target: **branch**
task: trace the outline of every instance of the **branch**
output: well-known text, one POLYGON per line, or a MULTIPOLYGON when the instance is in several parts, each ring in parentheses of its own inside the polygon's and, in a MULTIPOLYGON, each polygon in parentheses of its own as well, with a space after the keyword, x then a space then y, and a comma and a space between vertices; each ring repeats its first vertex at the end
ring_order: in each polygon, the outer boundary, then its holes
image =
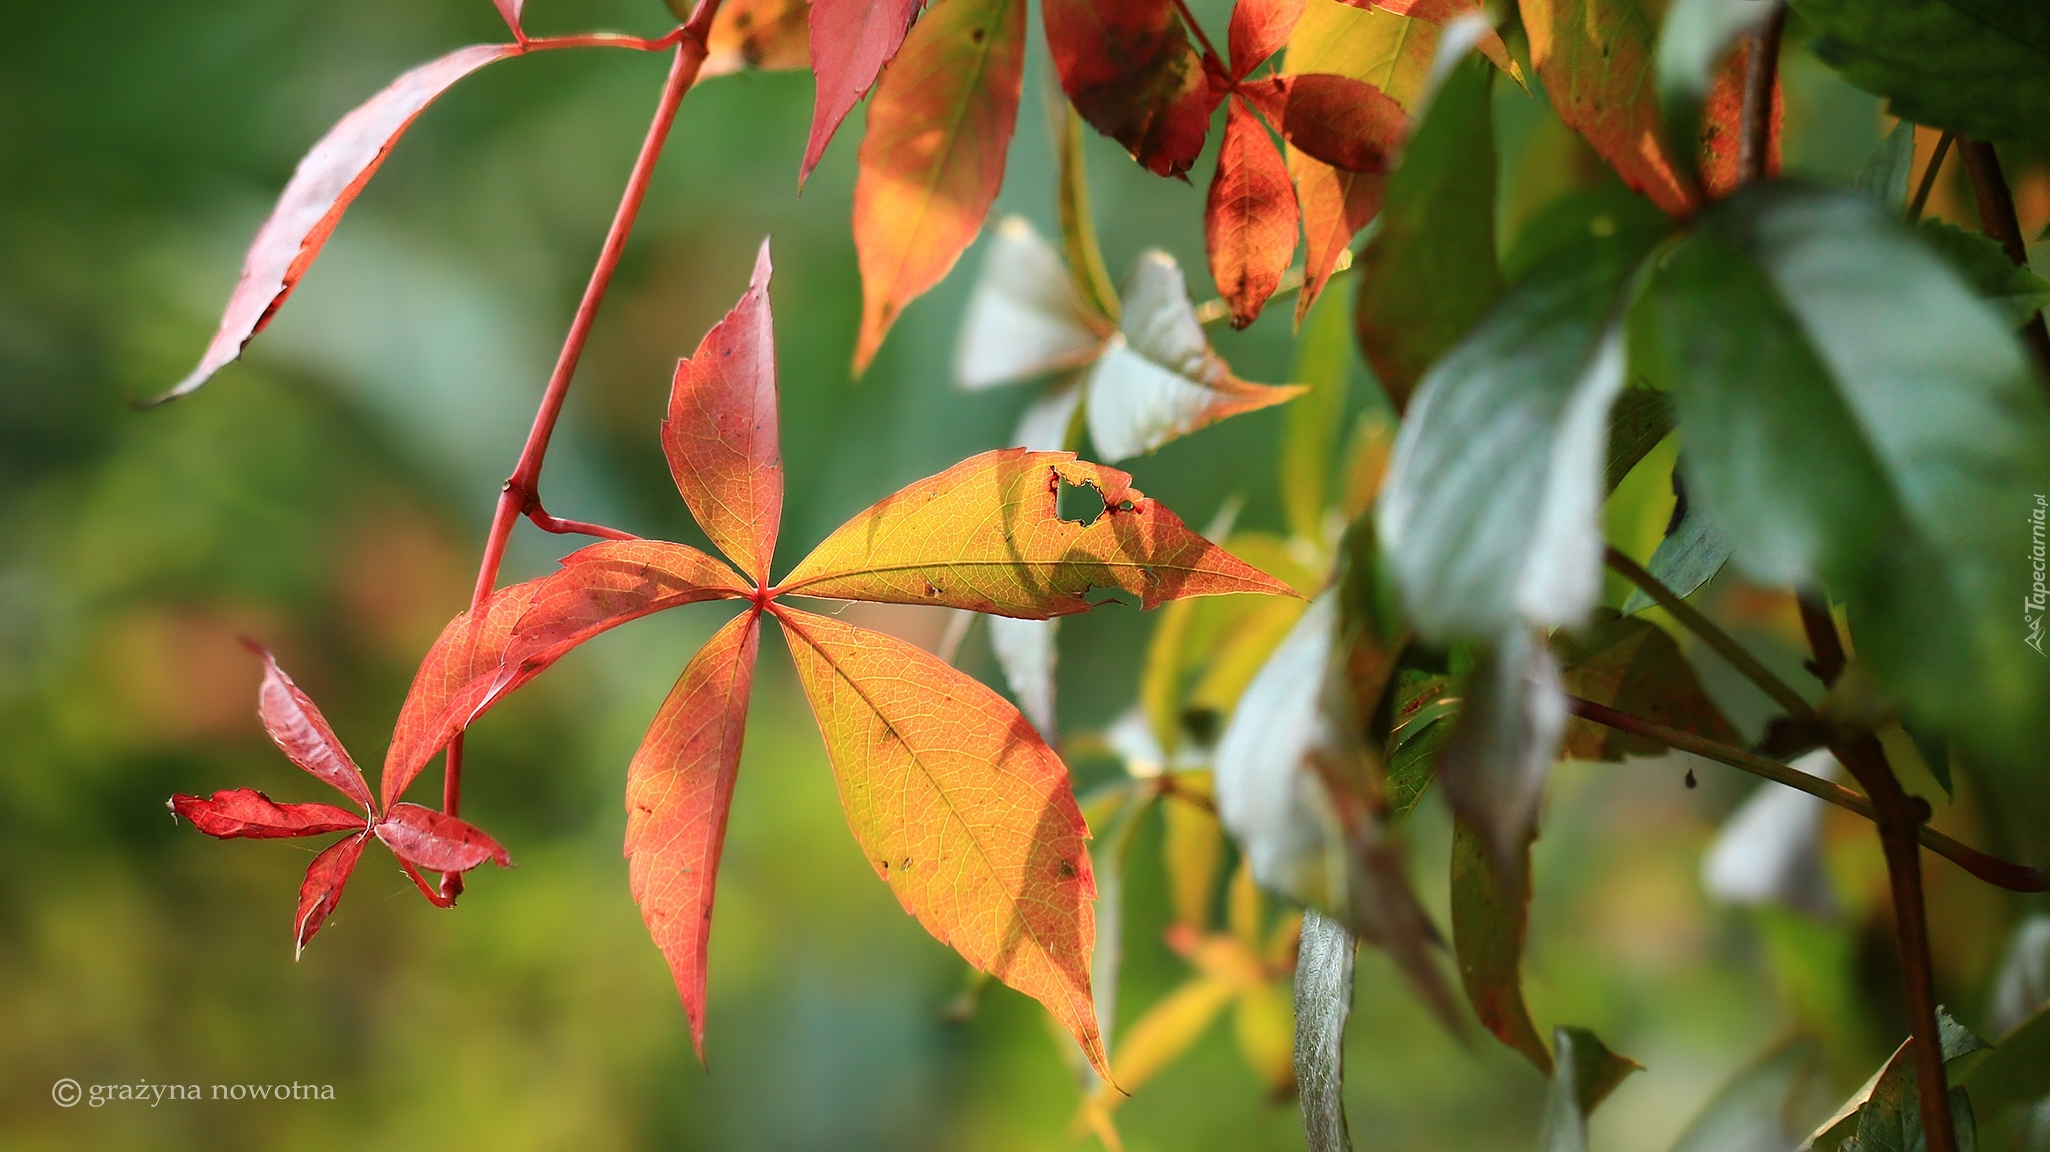
POLYGON ((1772 11, 1757 28, 1747 34, 1749 50, 1746 63, 1742 103, 1742 127, 1739 139, 1738 179, 1741 185, 1767 177, 1772 143, 1772 96, 1775 87, 1782 35, 1787 16, 1785 4, 1775 4, 1772 11))
MULTIPOLYGON (((2029 267, 2025 240, 2021 231, 2012 196, 2002 172, 1998 156, 1991 144, 1960 137, 1959 150, 1973 188, 1983 233, 1998 241, 2012 263, 2024 269, 2029 267)), ((2039 371, 2050 387, 2050 330, 2041 311, 2037 311, 2022 327, 2022 334, 2036 360, 2039 371)))
MULTIPOLYGON (((1808 794, 1876 823, 1877 811, 1865 795, 1748 751, 1646 720, 1582 698, 1568 696, 1570 710, 1581 718, 1745 771, 1808 794)), ((1981 852, 1923 824, 1917 829, 1920 843, 1985 882, 2006 890, 2021 892, 2050 892, 2050 870, 2016 864, 1981 852)))
POLYGON ((1814 709, 1798 692, 1775 675, 1725 632, 1624 553, 1610 546, 1605 557, 1609 566, 1642 590, 1684 626, 1707 644, 1797 719, 1811 720, 1817 717, 1814 709))
POLYGON ((1914 197, 1908 208, 1907 221, 1912 224, 1920 220, 1955 136, 1952 131, 1943 131, 1929 161, 1926 166, 1914 197))

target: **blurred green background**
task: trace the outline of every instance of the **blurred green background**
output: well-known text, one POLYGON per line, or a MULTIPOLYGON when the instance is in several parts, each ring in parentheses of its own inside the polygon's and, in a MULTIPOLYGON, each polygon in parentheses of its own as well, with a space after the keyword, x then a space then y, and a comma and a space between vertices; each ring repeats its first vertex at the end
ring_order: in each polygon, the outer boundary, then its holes
MULTIPOLYGON (((128 406, 181 377, 210 334, 247 242, 301 153, 341 114, 409 65, 504 32, 485 0, 126 0, 106 5, 11 3, 0 47, 0 1144, 9 1148, 1012 1149, 1068 1147, 1078 1086, 1040 1009, 999 987, 965 1021, 949 1015, 965 969, 900 910, 847 835, 819 740, 776 641, 766 644, 721 878, 711 968, 707 1072, 697 1065, 672 985, 629 897, 621 852, 623 769, 658 701, 721 610, 702 605, 636 624, 589 645, 474 730, 464 812, 510 847, 519 869, 478 873, 457 912, 437 913, 375 848, 319 941, 293 964, 289 920, 307 843, 217 843, 171 823, 166 796, 248 785, 283 799, 326 799, 268 744, 253 715, 258 669, 234 638, 260 637, 318 700, 361 762, 375 764, 418 655, 466 599, 482 532, 651 111, 665 59, 615 50, 550 53, 497 65, 460 85, 415 125, 251 355, 191 400, 145 412, 128 406), (332 1102, 55 1106, 52 1081, 332 1084, 332 1102)), ((543 481, 550 510, 652 536, 702 543, 668 479, 655 434, 672 364, 740 294, 759 237, 773 234, 788 504, 779 568, 873 499, 1006 439, 1030 389, 963 395, 948 382, 952 342, 979 253, 903 317, 865 380, 848 379, 860 290, 847 220, 858 123, 849 124, 800 199, 794 181, 811 105, 810 77, 786 72, 711 79, 689 97, 581 372, 543 481)), ((1529 970, 1539 1020, 1585 1023, 1645 1065, 1593 1122, 1601 1150, 1665 1148, 1722 1079, 1800 1024, 1834 1031, 1832 1078, 1854 1085, 1898 1036, 1885 928, 1864 914, 1879 881, 1857 826, 1831 827, 1845 915, 1784 931, 1708 902, 1696 877, 1701 849, 1749 784, 1709 765, 1691 792, 1671 765, 1562 768, 1538 854, 1538 900, 1529 970), (1804 974, 1827 976, 1836 1000, 1805 991, 1804 974)), ((1377 953, 1363 953, 1350 1054, 1353 1127, 1363 1149, 1533 1147, 1543 1087, 1535 1073, 1476 1032, 1463 1044, 1434 1025, 1377 953)), ((1294 1104, 1267 1097, 1220 1026, 1118 1113, 1131 1149, 1300 1147, 1294 1104)), ((1199 526, 1237 494, 1243 526, 1278 528, 1271 410, 1204 431, 1132 466, 1140 485, 1199 526)), ((1098 222, 1115 275, 1148 246, 1167 248, 1208 296, 1200 227, 1203 185, 1156 180, 1092 136, 1098 222)), ((1096 731, 1131 704, 1150 619, 1114 606, 1062 632, 1062 725, 1096 731)), ((1789 164, 1842 178, 1857 170, 1882 128, 1876 103, 1799 57, 1789 64, 1789 164)), ((1599 179, 1542 103, 1500 85, 1510 225, 1554 194, 1599 179)), ((1128 1021, 1187 974, 1166 946, 1157 816, 1135 847, 1121 1017, 1128 1021)), ((1976 998, 1995 959, 2008 905, 1935 866, 1946 987, 1976 998)), ((1052 228, 1052 174, 1036 31, 1024 112, 1000 206, 1052 228)), ((658 0, 533 0, 527 22, 539 34, 604 27, 657 35, 669 22, 658 0)), ((1285 305, 1218 346, 1247 379, 1285 380, 1293 349, 1285 305)), ((1434 796, 1412 826, 1421 884, 1442 922, 1446 819, 1434 796)), ((572 544, 521 528, 506 578, 535 575, 572 544)), ((870 621, 930 639, 934 621, 900 612, 870 621)), ((993 680, 986 642, 976 639, 965 666, 993 680)), ((1118 768, 1081 758, 1085 783, 1118 768)), ((1220 30, 1226 2, 1195 5, 1220 30)), ((1352 406, 1374 402, 1361 367, 1352 406)))

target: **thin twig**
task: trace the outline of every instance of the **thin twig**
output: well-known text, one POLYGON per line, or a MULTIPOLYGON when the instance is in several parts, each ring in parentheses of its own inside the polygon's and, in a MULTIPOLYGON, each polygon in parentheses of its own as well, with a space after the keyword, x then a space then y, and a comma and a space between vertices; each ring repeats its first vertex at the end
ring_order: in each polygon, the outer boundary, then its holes
MULTIPOLYGON (((1983 232, 1998 241, 2013 264, 2024 269, 2029 267, 2027 250, 2010 190, 2004 177, 1997 154, 1991 144, 1960 137, 1959 151, 1973 188, 1983 232)), ((2050 329, 2039 309, 2022 327, 2022 334, 2036 360, 2046 385, 2050 387, 2050 329)))
POLYGON ((1929 161, 1926 166, 1914 197, 1908 209, 1907 220, 1911 223, 1918 222, 1922 216, 1956 134, 1946 129, 1941 135, 1929 161))
POLYGON ((1768 669, 1725 632, 1624 553, 1610 546, 1606 551, 1606 560, 1609 566, 1642 590, 1684 626, 1707 644, 1797 719, 1813 719, 1816 714, 1812 706, 1795 690, 1768 669))
POLYGON ((1847 665, 1847 657, 1834 624, 1834 619, 1825 594, 1820 588, 1811 585, 1799 588, 1796 593, 1797 608, 1814 653, 1811 668, 1826 688, 1833 687, 1847 665))
POLYGON ((640 539, 633 534, 601 525, 556 517, 548 513, 537 502, 524 511, 526 518, 538 528, 552 534, 584 535, 606 540, 627 541, 640 539))
MULTIPOLYGON (((1804 792, 1875 823, 1878 816, 1871 802, 1862 794, 1749 751, 1646 720, 1582 698, 1568 696, 1569 708, 1574 714, 1595 723, 1647 739, 1670 748, 1700 756, 1804 792)), ((1917 832, 1920 843, 1985 882, 2006 890, 2021 892, 2050 892, 2050 870, 2020 865, 1986 854, 1922 824, 1917 832)))
POLYGON ((1742 128, 1739 140, 1739 183, 1750 183, 1767 177, 1772 148, 1773 100, 1782 36, 1787 15, 1785 4, 1776 4, 1761 24, 1747 35, 1748 47, 1742 103, 1742 128))

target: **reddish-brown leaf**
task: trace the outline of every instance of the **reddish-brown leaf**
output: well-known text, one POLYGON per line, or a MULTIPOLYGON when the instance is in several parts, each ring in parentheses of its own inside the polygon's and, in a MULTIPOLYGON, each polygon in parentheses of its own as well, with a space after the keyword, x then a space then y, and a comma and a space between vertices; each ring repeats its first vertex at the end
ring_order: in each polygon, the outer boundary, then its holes
POLYGON ((693 357, 678 361, 661 439, 677 488, 705 533, 751 580, 764 585, 774 550, 783 502, 783 476, 780 456, 773 323, 768 293, 771 270, 770 247, 766 238, 759 251, 749 288, 732 310, 705 335, 693 357))
POLYGON ((1532 61, 1561 120, 1582 137, 1614 168, 1623 181, 1670 213, 1682 214, 1692 209, 1695 196, 1679 181, 1662 145, 1661 122, 1652 72, 1654 29, 1637 0, 1520 0, 1522 20, 1529 38, 1532 61))
POLYGON ((1291 147, 1287 155, 1287 166, 1294 179, 1302 221, 1305 249, 1305 283, 1297 299, 1296 318, 1299 324, 1336 269, 1355 236, 1379 213, 1388 176, 1377 173, 1358 173, 1339 170, 1291 147))
POLYGON ((669 607, 710 599, 746 597, 752 590, 724 564, 692 548, 662 541, 607 541, 565 556, 557 573, 496 591, 481 607, 453 618, 423 660, 398 719, 383 771, 380 796, 387 809, 449 740, 504 696, 530 680, 571 648, 608 628, 669 607))
POLYGON ((1016 617, 1045 618, 1088 611, 1090 589, 1119 589, 1140 598, 1145 608, 1183 597, 1242 592, 1289 594, 1289 588, 1187 529, 1171 511, 1130 486, 1129 474, 1078 460, 1073 453, 1005 449, 980 454, 896 493, 844 524, 789 574, 778 591, 816 597, 949 606, 1016 617), (1086 524, 1062 519, 1057 506, 1062 484, 1093 487, 1103 509, 1086 524))
POLYGON ((939 0, 907 38, 903 51, 887 70, 870 105, 854 195, 854 234, 863 282, 863 320, 854 360, 856 374, 864 371, 904 306, 942 280, 976 235, 1000 187, 1021 92, 1025 43, 1025 0, 939 0))
POLYGON ((374 829, 377 836, 401 859, 428 870, 443 873, 466 872, 489 860, 501 867, 510 867, 511 859, 505 849, 483 831, 456 817, 431 809, 408 803, 398 803, 391 806, 374 829))
POLYGON ((173 811, 206 834, 219 838, 283 838, 309 836, 338 831, 360 831, 367 823, 362 815, 322 803, 276 803, 259 790, 243 788, 215 792, 210 799, 178 793, 169 801, 173 811))
POLYGON ((1236 0, 1228 28, 1228 45, 1233 80, 1242 79, 1284 46, 1302 16, 1308 0, 1236 0))
POLYGON ((259 714, 269 735, 293 762, 372 812, 376 808, 361 772, 311 699, 283 672, 270 652, 251 642, 248 646, 264 661, 265 675, 259 690, 259 714))
POLYGON ((345 885, 361 857, 367 836, 359 833, 338 842, 316 855, 309 865, 300 891, 295 917, 295 960, 338 905, 345 885))
POLYGON ((1214 284, 1231 309, 1233 327, 1243 328, 1253 321, 1278 286, 1293 257, 1299 219, 1295 193, 1282 155, 1260 120, 1236 100, 1228 106, 1227 122, 1206 204, 1206 242, 1214 284))
POLYGON ((810 67, 811 59, 808 21, 810 7, 806 0, 724 0, 707 34, 707 56, 699 72, 700 78, 729 74, 751 69, 790 70, 810 67))
POLYGON ((511 31, 517 36, 523 36, 521 23, 524 0, 494 0, 495 6, 511 31))
POLYGON ((843 119, 874 83, 885 65, 898 53, 923 0, 812 0, 810 15, 811 62, 816 82, 813 120, 800 174, 800 185, 816 165, 843 119))
MULTIPOLYGON (((1710 195, 1718 198, 1731 194, 1741 183, 1739 160, 1741 148, 1744 76, 1752 39, 1739 36, 1736 48, 1725 57, 1717 70, 1702 110, 1702 179, 1710 195)), ((1776 71, 1772 95, 1770 144, 1766 167, 1767 175, 1776 175, 1780 167, 1780 129, 1784 114, 1783 91, 1776 71)))
POLYGON ((1048 43, 1064 91, 1086 121, 1125 147, 1144 166, 1161 176, 1183 176, 1201 152, 1212 112, 1223 95, 1213 85, 1170 0, 1044 0, 1043 15, 1048 43))
POLYGON ((1275 76, 1243 85, 1243 92, 1292 145, 1314 158, 1347 172, 1387 173, 1409 130, 1408 117, 1398 102, 1370 84, 1334 72, 1275 76))
POLYGON ((654 941, 665 956, 689 1020, 693 1042, 702 1063, 704 1047, 707 953, 717 872, 741 748, 760 633, 760 612, 752 609, 723 628, 693 658, 659 710, 628 770, 625 853, 630 860, 630 888, 654 941))
POLYGON ((1065 767, 1023 716, 997 693, 911 644, 835 620, 775 606, 803 685, 822 732, 851 829, 865 854, 905 907, 935 936, 975 966, 1041 1002, 1073 1036, 1099 1074, 1110 1075, 1091 998, 1089 966, 1095 935, 1092 903, 1096 894, 1086 842, 1088 835, 1065 767))
POLYGON ((218 370, 238 357, 251 338, 266 325, 309 267, 346 210, 411 122, 443 91, 476 69, 521 51, 517 44, 468 46, 408 72, 341 119, 305 156, 246 254, 240 277, 216 332, 197 366, 160 400, 176 398, 199 388, 218 370))

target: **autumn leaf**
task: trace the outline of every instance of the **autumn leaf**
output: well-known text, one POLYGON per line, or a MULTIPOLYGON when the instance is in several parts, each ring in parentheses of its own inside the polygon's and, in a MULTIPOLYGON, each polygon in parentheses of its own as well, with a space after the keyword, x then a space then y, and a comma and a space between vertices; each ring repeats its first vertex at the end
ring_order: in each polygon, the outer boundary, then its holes
POLYGON ((772 270, 769 242, 763 241, 748 290, 731 311, 705 335, 693 357, 678 362, 661 436, 672 477, 698 524, 746 576, 765 587, 781 516, 783 493, 772 318, 767 289, 772 270))
POLYGON ((521 26, 522 12, 524 0, 494 0, 494 4, 511 31, 518 37, 524 38, 524 33, 521 26))
MULTIPOLYGON (((807 0, 724 0, 706 36, 707 54, 699 73, 700 79, 750 70, 791 70, 811 67, 809 23, 811 7, 807 0)), ((687 7, 678 19, 687 19, 687 7)))
POLYGON ((1233 80, 1241 80, 1285 45, 1303 14, 1308 0, 1237 0, 1232 10, 1227 37, 1233 80))
POLYGON ((815 48, 810 57, 816 83, 813 118, 800 173, 800 187, 818 162, 839 125, 902 46, 924 0, 810 0, 809 41, 815 48))
MULTIPOLYGON (((465 47, 405 73, 345 116, 305 155, 246 254, 238 282, 216 331, 195 369, 157 401, 171 400, 196 390, 223 367, 237 358, 253 336, 264 328, 306 272, 347 209, 415 118, 441 93, 480 67, 523 51, 518 44, 490 44, 465 47)), ((509 20, 517 22, 516 6, 509 20)))
POLYGON ((502 846, 482 831, 456 818, 434 810, 404 802, 391 805, 374 828, 376 835, 401 859, 428 870, 439 872, 463 872, 476 868, 488 860, 503 868, 511 866, 510 856, 502 846))
POLYGON ((1660 115, 1653 79, 1653 30, 1643 10, 1632 0, 1520 0, 1523 23, 1529 37, 1532 61, 1559 117, 1612 166, 1625 183, 1671 214, 1684 214, 1695 206, 1695 197, 1676 174, 1662 143, 1660 115))
POLYGON ((1042 8, 1046 35, 1062 88, 1084 120, 1125 147, 1139 163, 1157 175, 1183 177, 1202 151, 1211 115, 1222 94, 1214 90, 1201 58, 1175 12, 1172 0, 1046 0, 1042 8))
POLYGON ((1020 216, 1007 216, 998 223, 983 255, 983 265, 964 317, 955 356, 954 379, 961 388, 975 390, 1086 366, 1095 360, 1112 328, 1093 314, 1057 251, 1020 216))
POLYGON ((1286 587, 1190 531, 1173 513, 1132 487, 1127 473, 1077 460, 1073 454, 1006 449, 980 454, 885 499, 832 533, 773 592, 837 599, 950 606, 1003 615, 1040 619, 1088 611, 1090 589, 1115 589, 1139 597, 1144 608, 1182 597, 1238 592, 1287 593, 1286 587), (1104 509, 1085 524, 1061 519, 1057 506, 1062 484, 1091 487, 1104 509))
MULTIPOLYGON (((1560 662, 1562 684, 1566 692, 1665 726, 1724 743, 1743 743, 1734 727, 1702 687, 1693 668, 1669 634, 1652 623, 1602 608, 1585 628, 1555 632, 1551 642, 1560 662)), ((1665 746, 1575 717, 1568 721, 1560 754, 1562 758, 1619 761, 1627 755, 1658 756, 1668 751, 1665 746)))
POLYGON ((259 716, 272 739, 296 765, 343 793, 368 811, 375 807, 361 772, 312 701, 278 665, 273 656, 259 645, 245 641, 245 645, 263 661, 265 673, 259 689, 259 716))
POLYGON ((790 649, 827 746, 852 831, 874 867, 910 913, 972 964, 1043 1003, 1077 1041, 1100 1075, 1111 1076, 1092 1006, 1089 976, 1095 890, 1086 846, 1087 830, 1073 797, 1067 770, 1017 710, 995 692, 911 644, 844 623, 777 605, 772 608, 791 640, 790 649))
POLYGON ((1528 905, 1531 897, 1529 849, 1526 843, 1503 868, 1491 848, 1487 834, 1467 818, 1455 820, 1450 876, 1453 937, 1461 978, 1470 1003, 1482 1024, 1504 1044, 1526 1056, 1541 1072, 1551 1073, 1552 1056, 1538 1032, 1522 994, 1521 964, 1528 930, 1528 905))
POLYGON ((1290 263, 1295 246, 1298 221, 1296 199, 1283 158, 1260 121, 1241 103, 1233 100, 1228 107, 1226 128, 1206 206, 1206 238, 1213 280, 1232 311, 1232 326, 1242 328, 1252 323, 1279 284, 1290 263))
POLYGON ((172 810, 204 833, 217 838, 283 838, 309 836, 338 831, 360 831, 367 825, 364 816, 323 803, 276 803, 260 790, 244 788, 216 792, 209 798, 175 794, 170 801, 172 810))
POLYGON ((854 235, 862 274, 864 311, 854 362, 856 375, 865 370, 904 305, 941 281, 976 235, 1000 187, 1021 93, 1024 56, 1025 0, 939 0, 906 40, 904 48, 885 74, 870 106, 854 195, 854 235))
POLYGON ((740 755, 760 630, 760 612, 751 610, 723 627, 693 658, 659 710, 629 768, 626 795, 628 818, 624 852, 630 859, 630 888, 650 933, 667 960, 689 1019, 693 1042, 702 1063, 704 1052, 706 970, 711 914, 720 855, 740 755))
POLYGON ((1291 145, 1320 161, 1344 172, 1387 173, 1409 130, 1408 117, 1396 100, 1369 84, 1334 72, 1280 75, 1242 85, 1242 91, 1291 145))
POLYGON ((344 888, 361 856, 366 840, 366 835, 357 834, 335 843, 315 856, 308 868, 302 884, 295 913, 294 954, 295 960, 337 907, 344 888))
MULTIPOLYGON (((1702 165, 1701 176, 1710 195, 1719 198, 1730 194, 1743 182, 1740 167, 1744 78, 1753 41, 1743 37, 1717 68, 1702 111, 1701 138, 1702 165)), ((1781 124, 1784 118, 1784 96, 1779 74, 1775 69, 1770 112, 1769 150, 1764 170, 1767 175, 1777 175, 1780 167, 1781 124)))

